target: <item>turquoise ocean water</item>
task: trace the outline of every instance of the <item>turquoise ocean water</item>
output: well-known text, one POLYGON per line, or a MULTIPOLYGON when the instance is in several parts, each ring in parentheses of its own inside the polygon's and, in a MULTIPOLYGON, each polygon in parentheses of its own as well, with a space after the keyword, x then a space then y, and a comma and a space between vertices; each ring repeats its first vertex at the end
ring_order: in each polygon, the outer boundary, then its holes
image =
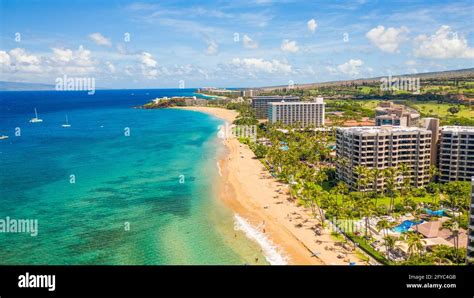
POLYGON ((163 90, 97 90, 94 96, 83 92, 40 91, 36 92, 0 92, 0 135, 9 135, 8 139, 0 141, 0 219, 37 219, 39 227, 38 235, 32 238, 29 234, 0 233, 0 264, 236 264, 255 263, 255 258, 264 259, 257 244, 247 239, 243 233, 235 232, 233 214, 216 197, 217 159, 222 147, 217 138, 217 126, 223 122, 208 115, 196 112, 170 109, 158 110, 132 109, 156 97, 193 94, 193 90, 185 89, 163 90), (36 107, 43 123, 29 123, 36 107), (71 128, 62 128, 67 113, 71 128), (20 128, 21 136, 15 137, 15 128, 20 128), (125 136, 126 129, 130 131, 130 136, 125 136))

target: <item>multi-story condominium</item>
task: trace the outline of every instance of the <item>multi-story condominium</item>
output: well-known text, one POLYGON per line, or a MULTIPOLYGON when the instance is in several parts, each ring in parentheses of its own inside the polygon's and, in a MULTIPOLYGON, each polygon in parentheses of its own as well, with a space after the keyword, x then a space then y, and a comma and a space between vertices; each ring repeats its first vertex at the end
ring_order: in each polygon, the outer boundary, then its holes
POLYGON ((280 122, 288 125, 295 124, 299 124, 303 127, 311 126, 316 127, 324 126, 325 112, 325 104, 322 98, 316 98, 315 101, 309 102, 268 102, 268 118, 271 123, 280 122))
POLYGON ((257 89, 245 89, 243 90, 242 91, 242 96, 245 97, 251 97, 258 96, 261 92, 261 90, 257 89))
POLYGON ((440 182, 457 181, 469 181, 474 175, 474 127, 462 126, 442 126, 440 133, 440 138, 438 154, 438 166, 440 173, 440 182))
POLYGON ((472 177, 471 180, 472 185, 471 198, 470 211, 468 221, 469 224, 468 229, 468 235, 467 252, 466 263, 469 265, 474 265, 474 177, 472 177))
POLYGON ((431 145, 431 165, 438 165, 438 147, 439 143, 440 127, 440 120, 437 118, 421 118, 419 123, 421 127, 429 130, 432 132, 431 145))
POLYGON ((257 118, 260 119, 266 119, 268 114, 268 103, 271 102, 279 102, 283 101, 288 102, 296 102, 300 101, 300 98, 296 96, 255 96, 253 97, 252 98, 252 107, 255 112, 257 118))
POLYGON ((382 102, 376 109, 376 119, 375 117, 376 126, 386 125, 401 126, 416 126, 420 119, 420 114, 415 110, 411 108, 401 105, 396 105, 391 102, 382 102))
MULTIPOLYGON (((356 166, 364 166, 370 169, 377 169, 381 171, 386 168, 394 167, 398 167, 402 164, 406 164, 409 174, 405 177, 409 177, 413 186, 418 187, 423 186, 429 183, 430 175, 430 163, 432 147, 432 131, 424 128, 412 127, 388 126, 369 126, 362 127, 337 128, 336 135, 336 175, 338 179, 344 181, 354 190, 361 186, 357 183, 359 178, 355 170, 356 166)), ((378 190, 385 188, 386 182, 380 174, 376 180, 378 190)), ((374 188, 375 179, 367 182, 365 189, 358 189, 362 191, 374 188)), ((396 187, 401 187, 402 176, 399 172, 395 180, 396 187)))

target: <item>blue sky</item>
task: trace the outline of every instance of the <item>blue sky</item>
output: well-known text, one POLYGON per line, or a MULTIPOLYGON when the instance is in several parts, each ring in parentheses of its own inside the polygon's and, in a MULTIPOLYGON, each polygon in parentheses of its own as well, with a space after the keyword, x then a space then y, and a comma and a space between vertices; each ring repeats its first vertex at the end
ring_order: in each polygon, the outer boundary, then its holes
POLYGON ((95 77, 96 86, 111 88, 177 88, 182 80, 186 87, 216 86, 223 87, 246 87, 305 83, 455 69, 474 67, 474 1, 377 1, 373 0, 345 1, 300 1, 282 0, 234 1, 73 1, 22 1, 0 0, 0 80, 54 84, 56 78, 65 75, 72 77, 95 77))

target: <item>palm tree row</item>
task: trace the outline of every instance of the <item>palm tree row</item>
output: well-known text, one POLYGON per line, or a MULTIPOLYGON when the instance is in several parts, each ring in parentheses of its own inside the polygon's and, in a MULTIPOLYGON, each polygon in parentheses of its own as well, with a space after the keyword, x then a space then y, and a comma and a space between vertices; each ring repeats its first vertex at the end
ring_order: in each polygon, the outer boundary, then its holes
MULTIPOLYGON (((270 144, 258 155, 269 168, 273 176, 288 184, 291 198, 308 208, 314 217, 319 218, 322 224, 329 218, 333 217, 343 219, 362 218, 365 226, 364 237, 366 241, 371 238, 370 219, 376 214, 381 215, 392 214, 396 216, 400 210, 410 211, 417 217, 417 204, 412 198, 413 193, 420 190, 412 187, 414 169, 403 163, 395 166, 382 169, 370 168, 360 165, 353 167, 353 174, 357 177, 352 193, 349 185, 342 181, 338 181, 333 177, 335 172, 331 165, 337 165, 349 168, 348 160, 344 158, 332 160, 328 143, 335 140, 330 131, 326 132, 304 129, 297 126, 288 126, 267 123, 258 125, 259 138, 265 137, 270 144), (389 198, 388 206, 383 205, 379 206, 377 199, 383 196, 389 198), (395 204, 395 200, 400 194, 404 197, 395 204)), ((453 185, 449 189, 441 188, 434 182, 439 172, 433 166, 430 170, 431 187, 438 191, 439 195, 435 196, 434 202, 441 201, 454 206, 468 206, 463 195, 459 200, 459 186, 453 185), (447 193, 443 197, 440 193, 447 193)), ((407 233, 405 240, 409 246, 409 257, 421 257, 420 245, 421 239, 418 233, 407 233)), ((396 247, 396 239, 386 233, 383 238, 386 249, 387 258, 390 262, 390 254, 396 247)), ((392 227, 387 223, 382 221, 376 228, 386 230, 392 227)), ((254 151, 259 146, 253 146, 254 151)), ((457 234, 453 229, 453 235, 457 234)))

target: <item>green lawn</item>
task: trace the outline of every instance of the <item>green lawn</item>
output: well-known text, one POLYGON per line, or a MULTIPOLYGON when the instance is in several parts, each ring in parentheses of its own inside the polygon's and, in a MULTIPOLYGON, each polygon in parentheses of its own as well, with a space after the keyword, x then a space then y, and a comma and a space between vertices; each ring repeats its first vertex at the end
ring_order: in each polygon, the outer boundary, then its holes
MULTIPOLYGON (((444 103, 438 103, 434 101, 430 101, 426 102, 424 101, 414 102, 414 107, 422 113, 425 114, 436 115, 441 118, 452 115, 447 110, 454 104, 444 103)), ((474 118, 474 110, 468 107, 461 105, 455 105, 460 108, 460 112, 454 115, 457 117, 474 118)), ((379 100, 359 100, 357 102, 362 104, 364 108, 371 109, 375 109, 381 101, 379 100)))
MULTIPOLYGON (((439 117, 446 117, 446 115, 452 115, 448 111, 449 108, 454 105, 446 103, 440 104, 436 102, 418 102, 413 106, 417 109, 423 113, 428 114, 436 115, 439 117)), ((459 113, 455 114, 456 117, 460 117, 473 118, 474 116, 474 111, 468 107, 460 105, 456 105, 461 109, 459 113)))
POLYGON ((345 100, 332 100, 332 102, 355 102, 362 105, 363 108, 371 109, 372 110, 376 108, 381 100, 349 100, 351 101, 345 100))
POLYGON ((363 107, 369 109, 374 110, 378 105, 381 101, 379 100, 363 100, 358 102, 362 103, 363 107))
MULTIPOLYGON (((431 195, 427 195, 424 197, 411 197, 414 202, 419 203, 433 203, 436 201, 435 200, 431 195)), ((390 197, 385 197, 381 198, 378 198, 377 201, 377 205, 384 205, 388 207, 390 204, 390 197)), ((395 196, 394 204, 401 203, 402 203, 403 197, 404 196, 397 196, 396 198, 395 196)), ((373 199, 375 203, 375 201, 377 199, 373 199)))

